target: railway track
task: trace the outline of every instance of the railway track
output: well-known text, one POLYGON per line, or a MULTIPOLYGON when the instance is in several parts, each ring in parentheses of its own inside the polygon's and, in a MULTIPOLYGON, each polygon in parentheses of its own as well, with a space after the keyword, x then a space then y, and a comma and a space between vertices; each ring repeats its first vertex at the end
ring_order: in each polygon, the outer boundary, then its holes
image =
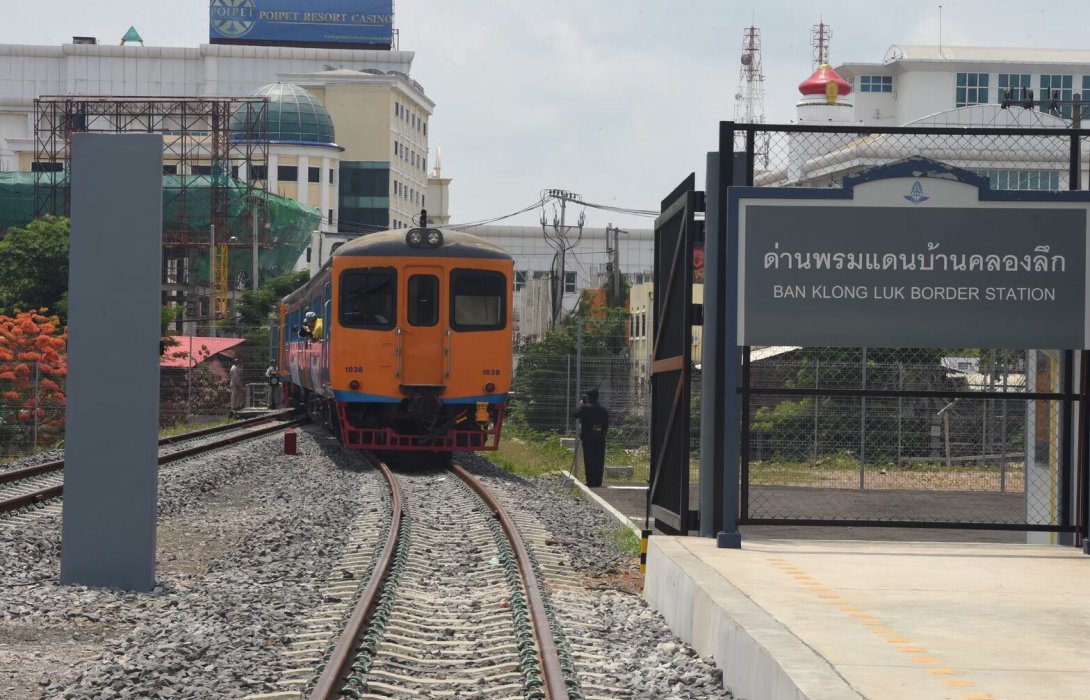
POLYGON ((318 611, 287 652, 296 667, 285 674, 279 692, 250 697, 267 699, 299 697, 301 692, 312 700, 339 698, 446 697, 582 699, 570 653, 531 553, 510 516, 484 485, 457 464, 450 469, 396 474, 372 456, 389 489, 379 526, 375 514, 364 514, 350 538, 349 560, 354 592, 333 578, 322 590, 342 603, 318 611))
MULTIPOLYGON (((241 441, 275 432, 284 428, 306 423, 306 419, 284 422, 279 419, 291 412, 282 412, 276 414, 195 431, 158 440, 162 451, 158 460, 161 465, 187 458, 209 450, 225 447, 241 441), (197 444, 187 447, 178 446, 194 440, 197 444)), ((11 513, 30 507, 46 504, 62 496, 64 460, 57 460, 36 465, 0 472, 0 515, 11 513)))

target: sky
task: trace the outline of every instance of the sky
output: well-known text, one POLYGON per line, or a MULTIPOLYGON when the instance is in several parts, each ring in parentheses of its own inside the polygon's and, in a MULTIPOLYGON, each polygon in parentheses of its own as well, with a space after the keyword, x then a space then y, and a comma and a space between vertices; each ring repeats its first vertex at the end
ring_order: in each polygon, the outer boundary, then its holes
MULTIPOLYGON (((415 52, 412 74, 436 105, 428 131, 433 165, 437 147, 442 150, 442 174, 451 178, 451 213, 454 222, 476 221, 515 212, 539 200, 543 189, 563 189, 582 195, 584 201, 632 209, 657 210, 661 199, 692 171, 703 183, 705 154, 716 147, 719 120, 734 119, 743 31, 752 24, 761 30, 766 123, 788 123, 794 119, 798 84, 811 73, 810 29, 821 19, 832 28, 831 62, 880 62, 891 44, 938 44, 940 5, 916 0, 766 0, 751 3, 721 0, 395 0, 395 14, 401 49, 415 52)), ((149 46, 195 46, 208 41, 207 0, 0 0, 0 43, 60 45, 75 35, 96 35, 103 44, 117 41, 132 24, 149 46)), ((941 13, 943 45, 1085 48, 1090 7, 1086 0, 943 0, 941 13)), ((653 220, 587 209, 587 226, 651 227, 653 220)), ((534 226, 541 214, 533 210, 505 222, 534 226)))

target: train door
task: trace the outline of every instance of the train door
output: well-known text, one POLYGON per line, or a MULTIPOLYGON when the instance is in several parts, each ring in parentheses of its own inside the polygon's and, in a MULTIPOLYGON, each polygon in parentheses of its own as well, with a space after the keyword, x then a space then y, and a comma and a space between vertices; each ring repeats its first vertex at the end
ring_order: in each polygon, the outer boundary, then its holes
POLYGON ((421 386, 444 386, 444 363, 445 353, 443 307, 441 303, 444 272, 442 268, 433 266, 409 266, 404 268, 403 297, 406 301, 406 314, 401 336, 402 384, 421 386))

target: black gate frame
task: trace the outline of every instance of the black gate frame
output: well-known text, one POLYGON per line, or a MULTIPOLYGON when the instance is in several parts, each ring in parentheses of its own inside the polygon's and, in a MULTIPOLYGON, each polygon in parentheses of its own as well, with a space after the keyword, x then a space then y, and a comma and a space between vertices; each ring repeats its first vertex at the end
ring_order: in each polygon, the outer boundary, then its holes
MULTIPOLYGON (((1081 351, 1080 387, 1074 387, 1074 351, 1062 351, 1060 392, 1017 393, 1013 392, 948 392, 751 388, 751 348, 745 345, 741 350, 740 385, 737 391, 741 400, 739 485, 736 522, 724 522, 726 533, 736 533, 736 525, 899 527, 1057 532, 1075 534, 1074 544, 1090 554, 1090 374, 1090 350, 1081 351), (1060 505, 1057 525, 923 521, 886 521, 859 519, 749 518, 750 397, 762 395, 796 396, 880 397, 927 398, 934 397, 1032 400, 1037 399, 1059 401, 1062 407, 1060 426, 1060 505), (1072 435, 1078 435, 1077 455, 1072 448, 1072 435), (1078 401, 1077 416, 1073 405, 1078 401), (1072 488, 1073 473, 1077 481, 1072 488)), ((1090 130, 1075 127, 1070 129, 1026 128, 861 127, 857 126, 744 124, 726 121, 720 123, 719 152, 725 163, 732 163, 736 155, 745 159, 745 183, 736 183, 732 169, 721 164, 716 196, 720 212, 714 234, 725 248, 726 238, 725 206, 730 185, 753 184, 755 147, 758 132, 799 133, 937 135, 1008 135, 1066 137, 1070 138, 1068 183, 1070 190, 1080 190, 1081 140, 1090 136, 1090 130), (738 140, 744 144, 742 153, 734 151, 738 140)), ((730 512, 724 509, 725 490, 715 493, 715 512, 730 521, 730 512)), ((731 279, 732 272, 720 261, 718 273, 723 281, 731 279)), ((713 455, 718 471, 720 460, 728 461, 725 456, 713 455)))
POLYGON ((647 496, 646 529, 654 516, 657 528, 670 534, 686 534, 696 525, 696 513, 689 508, 691 370, 692 364, 691 333, 694 317, 692 298, 694 240, 697 235, 695 213, 704 211, 704 193, 695 190, 695 173, 691 173, 661 204, 661 214, 655 219, 654 234, 653 313, 654 323, 651 376, 650 483, 647 496))

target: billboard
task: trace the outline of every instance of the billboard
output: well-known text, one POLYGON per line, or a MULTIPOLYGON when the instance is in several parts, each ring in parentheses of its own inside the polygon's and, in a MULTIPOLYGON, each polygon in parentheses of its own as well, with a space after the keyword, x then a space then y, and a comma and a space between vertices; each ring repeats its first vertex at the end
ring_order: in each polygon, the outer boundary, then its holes
POLYGON ((309 47, 389 49, 392 43, 393 29, 393 0, 210 0, 209 43, 309 47))
POLYGON ((976 347, 1075 349, 1090 347, 1090 327, 1087 323, 1087 265, 1090 204, 1085 193, 979 193, 975 186, 939 178, 912 177, 881 180, 840 191, 784 190, 773 192, 745 188, 734 193, 733 213, 738 235, 739 344, 864 347, 976 347))

